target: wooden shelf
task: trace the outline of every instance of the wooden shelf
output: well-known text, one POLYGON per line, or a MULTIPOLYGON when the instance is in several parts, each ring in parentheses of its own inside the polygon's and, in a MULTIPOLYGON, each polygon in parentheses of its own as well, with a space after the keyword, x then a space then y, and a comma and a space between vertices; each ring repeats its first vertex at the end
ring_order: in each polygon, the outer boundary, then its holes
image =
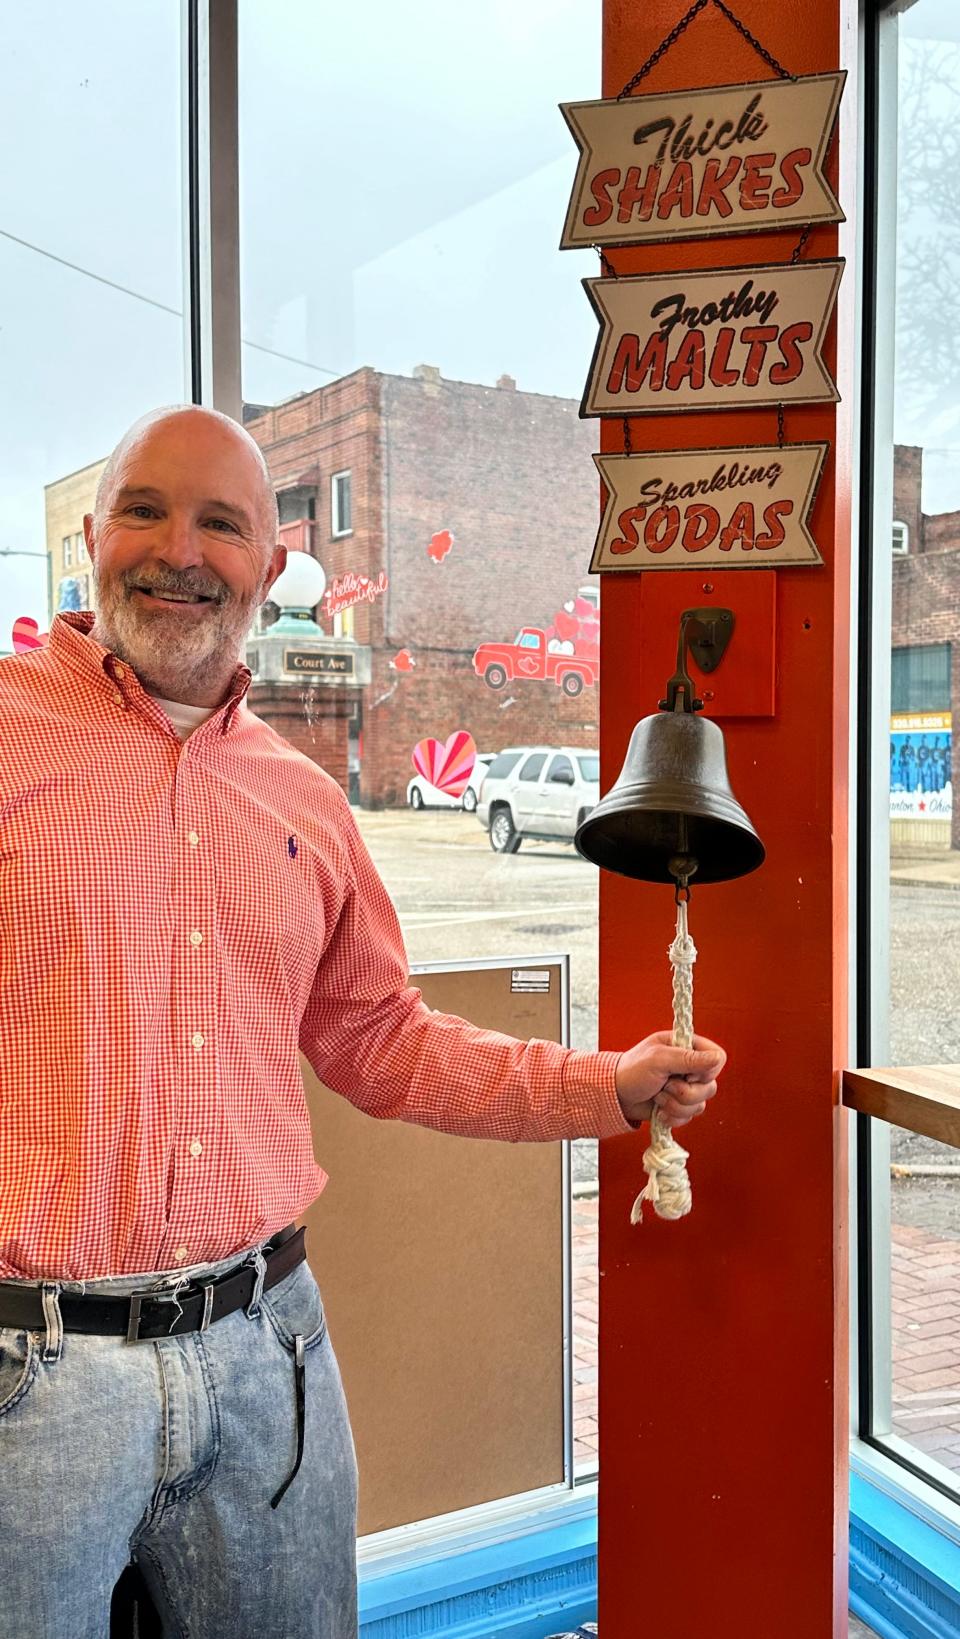
POLYGON ((842 1077, 843 1104, 860 1112, 953 1146, 960 1148, 960 1065, 846 1070, 842 1077))

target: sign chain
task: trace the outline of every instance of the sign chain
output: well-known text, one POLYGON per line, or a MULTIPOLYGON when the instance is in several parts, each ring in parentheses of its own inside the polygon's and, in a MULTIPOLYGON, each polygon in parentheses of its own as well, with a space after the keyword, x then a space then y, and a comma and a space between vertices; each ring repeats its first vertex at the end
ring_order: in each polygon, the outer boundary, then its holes
POLYGON ((709 4, 713 3, 780 78, 794 80, 798 77, 790 74, 756 38, 722 0, 695 0, 695 2, 617 96, 618 101, 628 96, 680 37, 699 13, 709 4))
POLYGON ((791 259, 791 264, 798 263, 804 251, 812 229, 813 223, 808 223, 804 228, 800 236, 798 243, 793 252, 791 259))
POLYGON ((593 248, 597 251, 600 257, 601 267, 603 275, 608 277, 617 278, 618 276, 613 266, 602 247, 594 244, 593 248))
POLYGON ((624 452, 627 456, 632 454, 632 442, 630 424, 628 417, 623 417, 623 424, 624 448, 624 452))
POLYGON ((784 414, 782 403, 777 405, 777 426, 778 448, 782 449, 784 444, 784 414))

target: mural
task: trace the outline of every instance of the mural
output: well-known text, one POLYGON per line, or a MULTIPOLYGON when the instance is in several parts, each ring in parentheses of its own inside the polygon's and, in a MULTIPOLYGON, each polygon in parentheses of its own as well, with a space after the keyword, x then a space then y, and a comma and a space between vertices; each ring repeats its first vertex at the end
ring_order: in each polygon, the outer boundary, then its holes
POLYGON ((444 744, 433 738, 422 739, 413 749, 412 759, 415 770, 430 784, 451 797, 461 797, 466 788, 476 761, 477 749, 472 737, 466 730, 459 730, 450 735, 444 744))

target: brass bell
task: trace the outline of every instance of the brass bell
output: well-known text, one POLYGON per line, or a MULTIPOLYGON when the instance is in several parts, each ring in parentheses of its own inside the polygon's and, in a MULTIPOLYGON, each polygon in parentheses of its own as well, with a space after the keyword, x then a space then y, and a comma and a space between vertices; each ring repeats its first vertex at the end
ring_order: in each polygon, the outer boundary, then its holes
POLYGON ((677 667, 658 712, 642 719, 635 727, 619 779, 579 827, 574 838, 578 853, 599 867, 639 880, 684 884, 694 877, 697 884, 735 879, 756 869, 765 859, 765 849, 753 825, 730 788, 723 734, 716 722, 694 715, 702 706, 686 668, 686 645, 689 641, 703 670, 712 670, 719 661, 734 626, 730 610, 686 610, 681 620, 677 667))

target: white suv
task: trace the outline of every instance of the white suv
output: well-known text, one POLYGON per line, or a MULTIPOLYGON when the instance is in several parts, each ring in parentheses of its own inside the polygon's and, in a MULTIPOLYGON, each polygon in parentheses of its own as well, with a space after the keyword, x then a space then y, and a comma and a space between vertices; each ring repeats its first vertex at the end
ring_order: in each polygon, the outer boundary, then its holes
POLYGON ((595 749, 540 746, 507 749, 494 758, 481 785, 476 812, 481 824, 488 830, 491 846, 498 853, 516 853, 524 838, 572 842, 577 828, 599 801, 599 756, 595 749))

